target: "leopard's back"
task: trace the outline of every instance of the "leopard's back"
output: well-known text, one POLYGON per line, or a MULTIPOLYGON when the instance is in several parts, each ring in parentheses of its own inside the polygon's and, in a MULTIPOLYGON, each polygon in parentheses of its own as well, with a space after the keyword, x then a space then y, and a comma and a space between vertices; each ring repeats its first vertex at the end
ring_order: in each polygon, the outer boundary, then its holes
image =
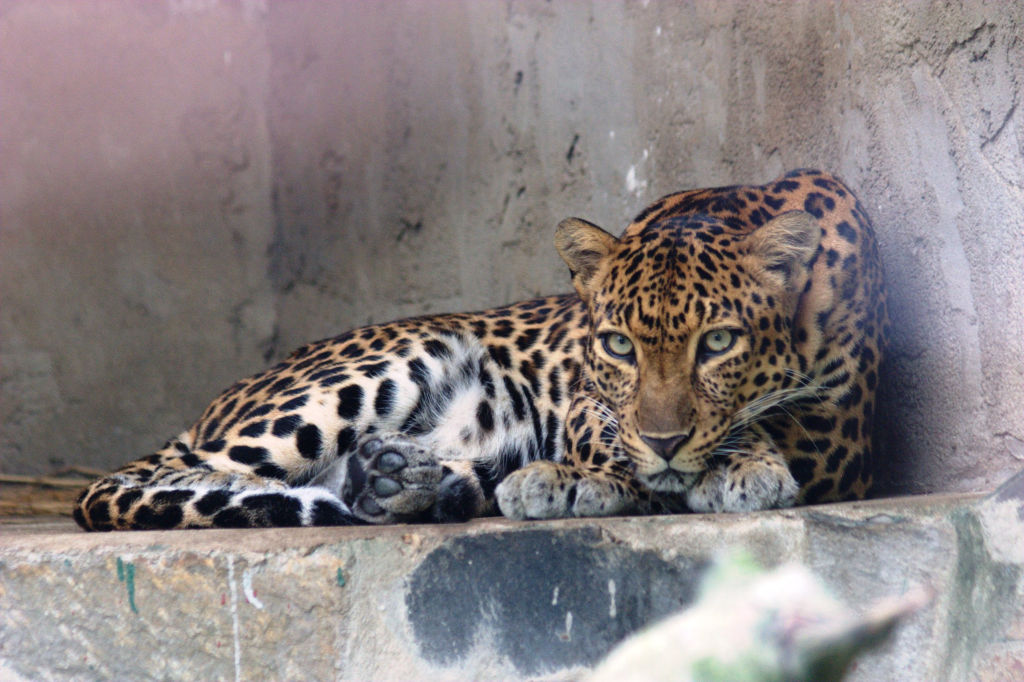
POLYGON ((92 484, 81 496, 74 513, 80 525, 91 530, 155 528, 329 525, 405 520, 454 521, 487 512, 495 485, 507 472, 538 458, 559 459, 563 442, 562 424, 573 385, 579 381, 583 310, 574 296, 555 296, 480 312, 427 316, 371 326, 303 346, 274 367, 239 382, 220 394, 190 428, 157 451, 92 484))

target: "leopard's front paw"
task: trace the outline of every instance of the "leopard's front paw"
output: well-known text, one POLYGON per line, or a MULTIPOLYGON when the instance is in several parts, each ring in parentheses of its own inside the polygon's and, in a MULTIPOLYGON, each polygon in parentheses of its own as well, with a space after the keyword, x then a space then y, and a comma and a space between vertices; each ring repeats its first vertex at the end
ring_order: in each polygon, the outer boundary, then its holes
POLYGON ((576 494, 573 480, 563 472, 559 465, 548 461, 533 462, 524 468, 511 473, 496 488, 495 495, 499 508, 506 517, 519 520, 530 519, 545 519, 572 516, 571 507, 576 494))
POLYGON ((687 504, 693 512, 746 512, 789 507, 794 504, 799 487, 783 460, 767 456, 737 456, 704 473, 687 494, 687 504))
POLYGON ((540 460, 508 475, 497 488, 495 494, 499 508, 506 517, 520 520, 577 517, 607 516, 622 512, 626 506, 626 500, 612 483, 599 480, 590 476, 573 475, 573 470, 566 465, 540 460))

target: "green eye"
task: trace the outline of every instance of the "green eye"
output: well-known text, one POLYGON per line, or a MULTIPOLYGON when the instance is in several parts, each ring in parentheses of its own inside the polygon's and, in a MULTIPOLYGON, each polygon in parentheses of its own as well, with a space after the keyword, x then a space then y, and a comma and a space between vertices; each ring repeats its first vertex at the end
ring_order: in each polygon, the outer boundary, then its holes
POLYGON ((601 335, 602 344, 605 351, 612 356, 621 359, 632 358, 634 351, 633 343, 628 337, 620 333, 612 332, 601 335))
POLYGON ((735 342, 737 336, 732 331, 725 329, 720 329, 708 332, 702 337, 701 345, 706 352, 713 354, 723 353, 731 348, 735 342))

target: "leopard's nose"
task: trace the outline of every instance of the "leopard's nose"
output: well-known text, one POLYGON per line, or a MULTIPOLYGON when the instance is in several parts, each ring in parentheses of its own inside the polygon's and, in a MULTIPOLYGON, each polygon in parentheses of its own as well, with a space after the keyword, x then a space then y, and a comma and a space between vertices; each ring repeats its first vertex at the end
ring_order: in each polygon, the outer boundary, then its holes
POLYGON ((689 440, 693 432, 692 428, 689 432, 673 434, 666 436, 656 436, 640 435, 641 440, 646 444, 658 455, 666 461, 670 461, 678 449, 689 440))

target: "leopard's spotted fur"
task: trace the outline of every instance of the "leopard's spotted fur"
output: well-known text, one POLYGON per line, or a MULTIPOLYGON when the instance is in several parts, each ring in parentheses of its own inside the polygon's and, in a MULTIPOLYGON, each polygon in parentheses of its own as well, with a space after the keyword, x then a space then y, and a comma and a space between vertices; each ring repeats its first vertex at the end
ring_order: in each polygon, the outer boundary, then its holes
POLYGON ((517 519, 669 510, 738 511, 864 496, 870 483, 871 423, 886 316, 881 272, 871 224, 851 192, 835 178, 816 171, 797 171, 769 184, 689 191, 667 196, 642 212, 619 240, 580 219, 563 220, 555 239, 570 268, 577 294, 535 299, 480 313, 436 315, 368 327, 303 347, 275 367, 231 387, 213 402, 196 424, 156 452, 94 482, 79 498, 74 517, 86 529, 275 526, 461 520, 495 509, 517 519))

